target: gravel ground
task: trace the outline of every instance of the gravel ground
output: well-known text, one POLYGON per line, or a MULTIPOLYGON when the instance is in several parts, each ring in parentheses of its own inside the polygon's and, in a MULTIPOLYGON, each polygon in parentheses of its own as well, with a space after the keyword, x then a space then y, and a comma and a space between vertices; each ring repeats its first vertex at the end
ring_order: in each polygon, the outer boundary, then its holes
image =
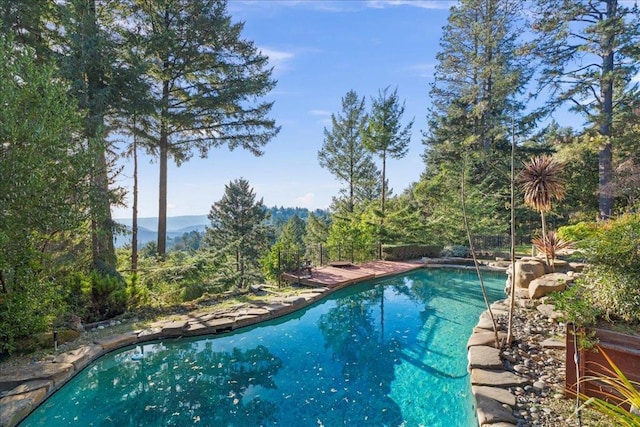
POLYGON ((549 319, 536 310, 518 307, 514 316, 514 341, 511 347, 504 351, 503 359, 508 369, 529 377, 531 384, 523 388, 512 389, 517 401, 514 414, 518 420, 518 427, 577 427, 582 426, 611 427, 613 423, 594 411, 584 408, 577 416, 575 399, 564 397, 565 371, 565 360, 566 352, 564 348, 545 348, 541 345, 544 340, 550 339, 565 341, 565 325, 549 319))

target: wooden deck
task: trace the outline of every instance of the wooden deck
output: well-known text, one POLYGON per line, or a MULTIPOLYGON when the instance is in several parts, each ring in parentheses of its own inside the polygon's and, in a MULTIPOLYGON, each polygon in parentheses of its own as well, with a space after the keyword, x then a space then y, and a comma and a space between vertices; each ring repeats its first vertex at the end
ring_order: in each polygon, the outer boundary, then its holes
POLYGON ((299 276, 294 273, 283 273, 283 279, 291 283, 298 283, 302 285, 316 287, 340 288, 354 283, 386 276, 403 273, 423 267, 422 263, 399 262, 393 261, 374 261, 359 265, 352 265, 343 267, 323 266, 313 269, 311 277, 306 273, 299 276))

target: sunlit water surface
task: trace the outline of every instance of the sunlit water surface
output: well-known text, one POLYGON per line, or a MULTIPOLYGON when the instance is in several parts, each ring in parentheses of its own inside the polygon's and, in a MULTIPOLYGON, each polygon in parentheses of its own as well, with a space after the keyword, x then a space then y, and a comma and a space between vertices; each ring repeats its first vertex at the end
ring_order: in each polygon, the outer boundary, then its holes
MULTIPOLYGON (((106 355, 89 366, 52 396, 23 422, 21 426, 162 426, 166 425, 241 426, 463 426, 477 426, 467 370, 466 341, 485 306, 475 272, 457 270, 425 269, 403 275, 351 286, 306 309, 283 318, 221 336, 168 340, 130 347, 106 355)), ((504 274, 485 274, 484 279, 491 302, 503 297, 504 274)))

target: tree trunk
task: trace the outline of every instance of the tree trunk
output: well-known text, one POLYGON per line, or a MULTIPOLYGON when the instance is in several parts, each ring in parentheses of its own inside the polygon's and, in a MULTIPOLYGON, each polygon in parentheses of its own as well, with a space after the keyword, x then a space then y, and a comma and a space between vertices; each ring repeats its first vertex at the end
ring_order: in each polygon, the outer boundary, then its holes
POLYGON ((134 163, 133 180, 134 178, 133 187, 132 219, 132 241, 131 264, 131 271, 136 274, 137 270, 138 250, 137 248, 138 242, 138 168, 137 147, 137 143, 134 128, 133 145, 133 157, 134 163))
MULTIPOLYGON (((102 130, 104 123, 104 113, 97 98, 104 89, 103 69, 99 61, 89 62, 85 70, 87 91, 88 115, 85 119, 85 133, 90 145, 94 151, 95 157, 94 168, 92 176, 93 200, 91 205, 92 259, 93 268, 99 271, 115 273, 116 269, 116 258, 113 240, 113 223, 111 212, 109 189, 108 166, 106 156, 106 144, 102 130)), ((87 14, 83 24, 83 34, 89 40, 98 38, 98 26, 96 20, 96 4, 94 0, 88 2, 87 14)), ((100 52, 84 52, 88 56, 100 56, 100 52)), ((96 45, 87 47, 89 49, 97 49, 96 45)))
POLYGON ((166 254, 166 237, 167 215, 167 179, 168 153, 169 143, 168 138, 167 123, 169 95, 169 82, 164 80, 163 84, 162 107, 160 130, 159 153, 159 204, 158 225, 157 250, 159 258, 164 258, 166 254))
POLYGON ((166 254, 166 238, 167 216, 167 175, 168 149, 167 136, 165 131, 162 131, 160 139, 159 173, 159 204, 158 225, 157 248, 158 255, 160 258, 164 258, 166 254))
MULTIPOLYGON (((612 176, 612 149, 611 144, 613 113, 613 93, 614 89, 613 84, 614 56, 615 30, 611 30, 612 33, 606 35, 603 40, 602 53, 602 72, 600 80, 602 105, 599 133, 603 136, 604 141, 601 145, 598 157, 599 165, 599 219, 603 220, 611 217, 613 209, 613 197, 609 188, 612 176)), ((606 20, 612 20, 617 17, 617 0, 607 0, 607 11, 606 20)))

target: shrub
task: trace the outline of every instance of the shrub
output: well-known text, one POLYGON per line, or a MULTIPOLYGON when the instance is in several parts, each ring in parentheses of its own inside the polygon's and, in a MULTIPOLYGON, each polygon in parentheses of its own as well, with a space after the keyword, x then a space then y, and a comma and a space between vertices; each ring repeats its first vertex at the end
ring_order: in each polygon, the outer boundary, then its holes
POLYGON ((579 222, 579 223, 572 225, 563 226, 559 227, 557 233, 560 238, 566 241, 575 242, 579 242, 593 237, 597 233, 598 227, 596 223, 592 222, 579 222))
POLYGON ((469 256, 470 252, 469 248, 465 246, 461 245, 452 245, 446 246, 442 249, 441 255, 444 257, 461 257, 465 258, 469 256))
POLYGON ((411 244, 407 245, 383 245, 383 259, 388 260, 403 260, 416 259, 424 257, 434 258, 439 257, 442 249, 442 247, 438 245, 430 245, 411 244))
POLYGON ((584 251, 590 265, 586 272, 584 279, 584 285, 588 290, 588 295, 594 306, 601 310, 605 316, 611 319, 621 319, 628 322, 640 322, 640 214, 622 216, 616 219, 598 225, 595 233, 590 237, 583 240, 579 245, 584 251))

